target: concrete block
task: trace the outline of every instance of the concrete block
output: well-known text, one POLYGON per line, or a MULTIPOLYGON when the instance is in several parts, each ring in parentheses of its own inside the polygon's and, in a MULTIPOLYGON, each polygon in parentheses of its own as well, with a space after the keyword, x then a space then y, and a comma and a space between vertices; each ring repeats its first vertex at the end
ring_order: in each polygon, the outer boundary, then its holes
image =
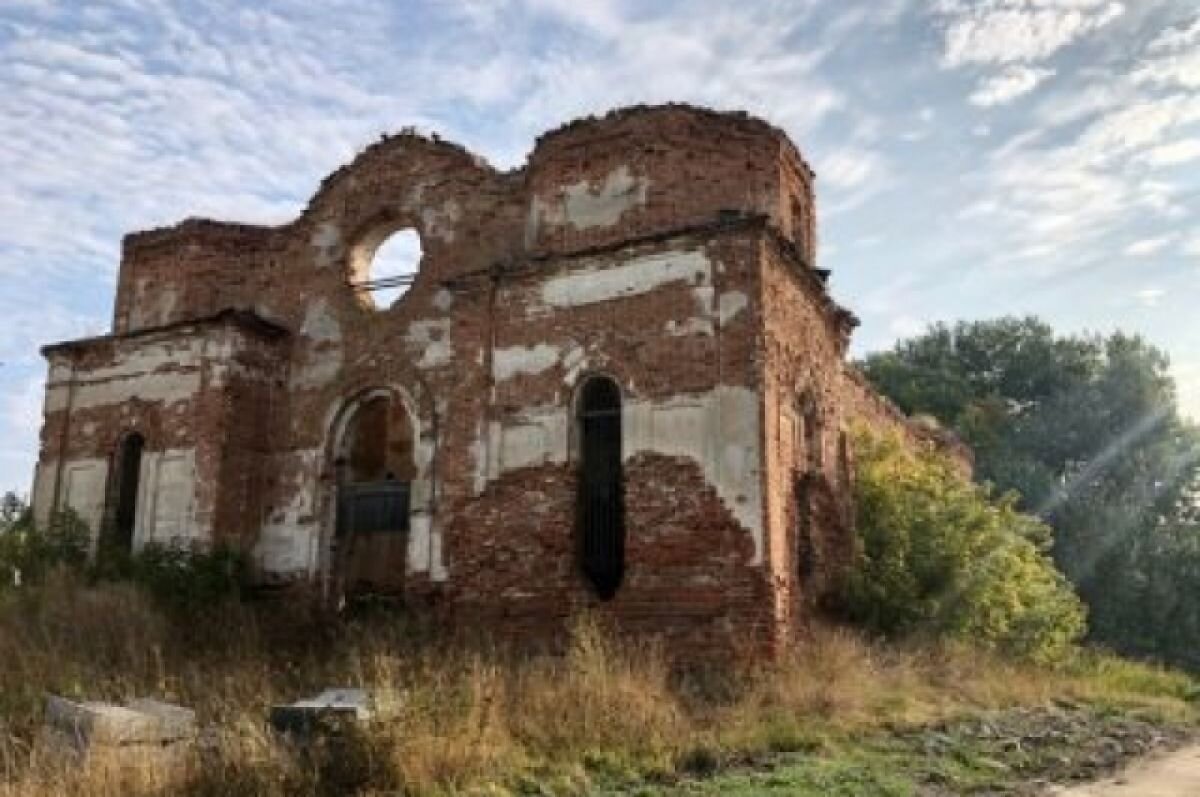
POLYGON ((290 704, 272 706, 268 721, 277 732, 299 736, 309 736, 318 731, 337 728, 346 724, 353 724, 369 720, 374 713, 370 696, 366 690, 354 688, 330 688, 313 697, 300 700, 290 704))
POLYGON ((101 748, 144 748, 150 752, 193 740, 196 734, 195 713, 189 709, 149 699, 138 699, 125 706, 93 701, 78 702, 51 695, 46 700, 44 723, 44 738, 57 744, 73 748, 76 753, 86 756, 101 748))

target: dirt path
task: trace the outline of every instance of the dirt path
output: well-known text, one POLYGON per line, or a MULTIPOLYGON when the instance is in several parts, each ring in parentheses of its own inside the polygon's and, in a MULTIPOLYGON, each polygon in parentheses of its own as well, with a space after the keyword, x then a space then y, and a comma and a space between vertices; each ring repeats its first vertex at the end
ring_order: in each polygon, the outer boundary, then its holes
POLYGON ((1057 797, 1197 797, 1200 793, 1200 745, 1194 745, 1169 753, 1151 756, 1134 763, 1115 777, 1091 784, 1053 790, 1048 793, 1057 797))

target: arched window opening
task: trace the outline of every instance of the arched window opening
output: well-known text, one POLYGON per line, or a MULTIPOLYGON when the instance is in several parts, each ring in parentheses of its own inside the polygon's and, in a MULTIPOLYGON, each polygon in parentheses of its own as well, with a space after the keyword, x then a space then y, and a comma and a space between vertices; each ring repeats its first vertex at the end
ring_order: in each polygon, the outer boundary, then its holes
POLYGON ((343 589, 350 592, 397 591, 402 585, 406 563, 407 537, 410 527, 411 486, 417 475, 414 453, 415 434, 406 407, 389 395, 381 394, 364 399, 345 423, 335 454, 336 481, 336 516, 333 545, 336 573, 343 589))
POLYGON ((839 432, 837 458, 838 476, 841 483, 844 488, 849 488, 852 484, 853 476, 849 436, 845 429, 839 432))
POLYGON ((411 482, 416 470, 413 455, 413 435, 407 412, 401 403, 393 401, 387 396, 380 395, 365 400, 357 407, 345 428, 341 449, 342 476, 345 483, 366 483, 388 481, 411 482))
POLYGON ((811 492, 812 486, 811 480, 802 475, 794 480, 795 534, 797 575, 802 585, 808 583, 816 571, 816 554, 813 536, 813 526, 811 492))
POLYGON ((823 463, 823 438, 819 410, 815 399, 810 395, 806 395, 802 402, 802 419, 805 463, 809 472, 816 473, 821 470, 823 463))
POLYGON ((579 451, 577 528, 581 569, 601 599, 607 601, 615 595, 623 579, 625 564, 625 542, 622 455, 622 406, 619 386, 610 378, 596 377, 584 382, 578 404, 579 451))
POLYGON ((118 449, 115 465, 116 484, 113 493, 112 522, 110 540, 115 549, 124 552, 132 551, 137 519, 137 505, 142 457, 145 443, 143 435, 135 432, 125 436, 118 449))
POLYGON ((393 233, 377 242, 367 241, 355 257, 353 286, 365 304, 375 309, 387 309, 406 293, 415 278, 423 255, 420 237, 414 229, 404 229, 393 233))
POLYGON ((798 197, 793 196, 790 203, 791 209, 792 239, 801 252, 806 252, 807 237, 806 220, 802 205, 798 197))

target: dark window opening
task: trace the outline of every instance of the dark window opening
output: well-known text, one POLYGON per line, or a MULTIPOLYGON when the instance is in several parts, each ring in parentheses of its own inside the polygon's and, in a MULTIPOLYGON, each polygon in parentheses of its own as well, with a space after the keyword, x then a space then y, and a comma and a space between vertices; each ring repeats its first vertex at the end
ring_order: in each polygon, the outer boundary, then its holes
POLYGON ((798 198, 792 196, 791 205, 793 240, 802 253, 805 253, 805 248, 807 241, 806 219, 800 202, 798 198))
POLYGON ((796 543, 796 557, 797 571, 801 584, 807 583, 813 576, 816 570, 816 552, 813 538, 811 497, 810 496, 812 480, 804 476, 799 476, 794 483, 796 543))
POLYGON ((838 442, 838 469, 839 479, 843 487, 848 488, 852 485, 853 477, 849 437, 846 431, 840 431, 838 442))
POLYGON ((622 458, 622 426, 620 389, 613 380, 605 378, 592 378, 584 384, 578 406, 579 450, 577 531, 579 536, 580 567, 602 600, 612 599, 621 585, 625 566, 625 539, 622 458))
POLYGON ((125 437, 119 448, 116 465, 116 476, 115 503, 112 514, 112 530, 111 539, 113 546, 124 553, 132 550, 137 517, 137 503, 139 488, 141 461, 144 448, 144 439, 141 434, 133 433, 125 437))
POLYGON ((823 464, 822 433, 819 413, 816 402, 811 396, 807 396, 802 403, 803 418, 802 422, 806 464, 808 470, 813 473, 819 472, 823 464))

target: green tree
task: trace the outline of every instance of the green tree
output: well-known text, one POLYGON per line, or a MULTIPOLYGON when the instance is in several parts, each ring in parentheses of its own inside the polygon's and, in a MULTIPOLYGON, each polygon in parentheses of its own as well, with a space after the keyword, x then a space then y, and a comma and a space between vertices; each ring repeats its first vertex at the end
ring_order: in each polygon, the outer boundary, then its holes
POLYGON ((963 480, 953 466, 937 453, 914 453, 892 436, 874 437, 860 433, 856 442, 856 501, 858 536, 856 565, 847 584, 846 606, 852 619, 876 631, 891 635, 926 633, 960 639, 1040 661, 1060 658, 1084 632, 1084 614, 1080 601, 1044 551, 1049 542, 1049 531, 1042 523, 1015 510, 1013 495, 995 499, 986 488, 963 480))
MULTIPOLYGON (((1060 336, 1036 318, 1004 318, 988 321, 932 326, 926 333, 866 359, 862 366, 871 381, 908 413, 929 413, 958 433, 975 450, 978 477, 1003 491, 1014 490, 1021 496, 1019 508, 1045 520, 1054 530, 1053 555, 1089 606, 1093 637, 1123 651, 1163 655, 1175 646, 1174 633, 1156 623, 1164 578, 1150 572, 1163 555, 1194 556, 1189 536, 1197 533, 1191 489, 1196 484, 1200 454, 1200 431, 1180 417, 1167 357, 1140 337, 1117 333, 1107 336, 1060 336)), ((1179 581, 1180 599, 1200 604, 1200 597, 1179 581)), ((1200 643, 1200 629, 1191 643, 1200 643)))

